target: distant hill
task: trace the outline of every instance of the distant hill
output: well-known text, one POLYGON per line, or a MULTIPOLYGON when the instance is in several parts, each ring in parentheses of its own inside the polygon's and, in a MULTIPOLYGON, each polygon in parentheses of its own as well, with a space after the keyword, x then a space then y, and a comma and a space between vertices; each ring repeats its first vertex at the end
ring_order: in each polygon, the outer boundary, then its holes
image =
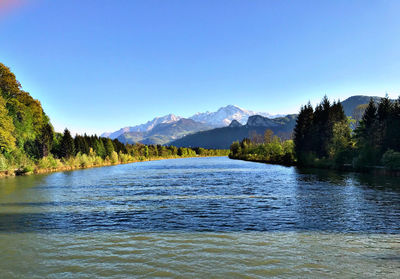
POLYGON ((228 149, 233 141, 240 141, 244 138, 249 137, 254 133, 260 134, 264 134, 265 130, 270 129, 276 134, 281 136, 283 138, 289 138, 295 125, 297 115, 295 114, 284 116, 273 119, 257 115, 249 117, 246 125, 241 125, 233 120, 231 125, 228 127, 217 128, 192 134, 171 142, 169 144, 179 147, 198 147, 209 148, 228 149))
POLYGON ((353 116, 353 113, 356 107, 363 104, 368 104, 371 98, 373 98, 373 99, 376 103, 380 101, 381 97, 373 96, 369 96, 358 95, 350 97, 343 101, 341 103, 343 107, 344 111, 347 116, 353 116))
POLYGON ((161 123, 157 125, 150 130, 145 132, 130 132, 124 133, 118 137, 118 140, 124 143, 133 143, 140 142, 146 144, 166 144, 171 141, 190 134, 197 132, 211 129, 212 127, 206 124, 197 122, 190 119, 180 118, 178 121, 170 123, 161 123))

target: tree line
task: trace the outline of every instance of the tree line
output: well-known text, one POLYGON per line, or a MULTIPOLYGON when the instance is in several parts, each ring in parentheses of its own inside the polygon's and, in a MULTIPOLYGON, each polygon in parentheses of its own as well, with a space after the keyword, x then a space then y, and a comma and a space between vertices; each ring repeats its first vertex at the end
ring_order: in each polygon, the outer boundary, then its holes
POLYGON ((228 155, 228 150, 212 150, 200 148, 179 148, 172 146, 133 144, 123 144, 117 139, 112 140, 109 138, 99 137, 95 135, 77 135, 73 138, 68 128, 62 133, 55 132, 49 118, 45 113, 39 101, 32 98, 30 94, 21 89, 21 85, 8 67, 0 62, 0 172, 14 173, 15 171, 19 173, 30 172, 42 169, 58 169, 96 166, 157 158, 185 157, 200 156, 224 156, 228 155))
POLYGON ((349 128, 354 124, 354 120, 345 116, 342 106, 338 103, 331 104, 326 96, 322 101, 314 110, 310 104, 301 108, 300 112, 294 132, 294 140, 297 159, 299 165, 310 166, 338 168, 346 166, 361 170, 377 166, 382 166, 393 169, 400 168, 400 100, 391 101, 387 95, 377 103, 371 98, 369 104, 365 106, 365 110, 360 120, 357 124, 354 129, 349 128))
POLYGON ((240 142, 236 141, 231 145, 229 157, 232 159, 238 159, 252 161, 287 165, 291 165, 295 164, 294 144, 293 140, 283 140, 274 134, 272 130, 267 129, 263 135, 252 132, 250 138, 245 138, 240 142))
POLYGON ((315 108, 310 103, 301 107, 292 136, 293 140, 283 141, 276 137, 270 142, 271 132, 266 131, 263 141, 260 141, 260 136, 233 143, 230 150, 230 157, 240 159, 286 164, 293 164, 306 167, 320 167, 324 168, 364 170, 374 167, 381 166, 391 169, 400 169, 400 99, 393 101, 386 96, 376 103, 371 97, 369 104, 363 105, 363 112, 357 121, 345 115, 340 101, 331 103, 326 95, 315 108))

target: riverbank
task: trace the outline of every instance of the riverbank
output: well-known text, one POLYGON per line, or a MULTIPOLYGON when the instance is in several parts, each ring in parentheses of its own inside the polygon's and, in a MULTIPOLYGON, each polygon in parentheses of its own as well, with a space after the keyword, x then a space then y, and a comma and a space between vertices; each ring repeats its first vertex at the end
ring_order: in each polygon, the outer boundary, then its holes
POLYGON ((223 157, 220 155, 210 155, 204 156, 200 155, 194 156, 181 156, 175 155, 177 156, 157 157, 152 157, 148 158, 140 157, 133 160, 125 161, 119 161, 115 163, 108 161, 104 161, 98 164, 91 164, 85 165, 80 162, 74 165, 64 165, 68 162, 63 162, 59 161, 58 164, 63 164, 52 167, 46 168, 40 168, 39 166, 35 166, 32 171, 25 171, 21 169, 10 170, 4 171, 0 171, 0 179, 9 177, 18 176, 30 175, 37 174, 43 174, 57 172, 78 170, 81 169, 95 168, 125 164, 150 161, 164 160, 175 159, 192 158, 209 157, 223 157))
POLYGON ((252 162, 268 164, 277 165, 285 166, 288 167, 295 166, 297 165, 293 162, 283 162, 271 161, 259 159, 240 158, 238 158, 227 156, 231 159, 234 160, 238 160, 252 162))
POLYGON ((370 166, 362 168, 355 168, 351 165, 345 165, 338 167, 334 167, 326 165, 312 166, 298 166, 295 162, 285 163, 278 162, 274 161, 269 161, 257 159, 240 158, 228 157, 233 160, 237 160, 253 162, 268 164, 286 166, 286 167, 295 166, 298 168, 317 169, 323 169, 346 172, 370 173, 374 175, 380 175, 387 176, 400 177, 400 169, 391 169, 381 166, 370 166))

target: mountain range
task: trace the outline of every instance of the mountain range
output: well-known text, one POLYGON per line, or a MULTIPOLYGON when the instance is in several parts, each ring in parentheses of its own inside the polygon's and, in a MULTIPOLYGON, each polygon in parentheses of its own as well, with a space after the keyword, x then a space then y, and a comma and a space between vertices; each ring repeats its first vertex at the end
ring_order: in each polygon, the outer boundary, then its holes
MULTIPOLYGON (((160 144, 164 145, 169 144, 181 147, 228 148, 233 141, 240 140, 246 137, 250 137, 253 133, 263 134, 266 129, 270 129, 276 134, 283 138, 290 138, 296 122, 297 114, 285 115, 271 115, 267 113, 258 113, 250 110, 246 110, 234 105, 229 105, 212 112, 198 113, 188 118, 185 118, 171 114, 161 117, 157 117, 152 120, 140 125, 122 128, 112 133, 103 133, 101 136, 119 140, 125 143, 133 143, 140 142, 146 144, 160 144)), ((341 102, 346 116, 352 116, 354 109, 360 105, 368 103, 371 97, 362 95, 357 95, 349 98, 341 102)), ((377 103, 381 97, 372 97, 377 103)))
POLYGON ((102 137, 108 137, 112 139, 116 138, 122 142, 127 143, 131 143, 140 142, 146 144, 166 144, 172 141, 192 133, 208 130, 215 128, 228 126, 233 120, 235 120, 242 124, 245 124, 250 116, 257 115, 267 116, 272 118, 280 116, 271 115, 267 113, 259 113, 252 111, 243 109, 234 105, 229 105, 219 109, 215 112, 210 112, 198 113, 188 118, 185 118, 171 114, 161 117, 157 117, 152 120, 140 125, 127 127, 122 128, 114 132, 110 132, 101 134, 102 137))

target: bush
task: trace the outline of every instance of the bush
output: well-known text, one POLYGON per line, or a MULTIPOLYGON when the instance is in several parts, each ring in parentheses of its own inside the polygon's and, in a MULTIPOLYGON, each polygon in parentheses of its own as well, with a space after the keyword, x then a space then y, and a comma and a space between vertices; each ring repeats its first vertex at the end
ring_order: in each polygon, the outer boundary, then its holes
POLYGON ((0 155, 0 171, 4 171, 8 170, 8 163, 6 158, 1 154, 0 155))
POLYGON ((370 147, 364 147, 364 148, 358 150, 359 155, 355 158, 353 160, 353 167, 357 169, 364 169, 368 167, 374 166, 379 161, 376 159, 378 156, 377 152, 378 153, 374 148, 370 147))
POLYGON ((25 165, 21 167, 21 172, 24 173, 29 173, 34 171, 34 165, 32 164, 30 165, 25 165))
POLYGON ((80 155, 82 154, 79 154, 78 153, 77 158, 79 161, 79 166, 82 167, 88 167, 92 165, 92 163, 88 156, 86 154, 80 155))
POLYGON ((49 156, 39 159, 38 164, 37 164, 40 169, 55 169, 62 166, 61 160, 54 158, 52 154, 49 155, 49 156))
POLYGON ((131 156, 127 154, 123 154, 121 151, 119 155, 119 160, 123 163, 128 163, 126 162, 132 161, 132 157, 131 156))
POLYGON ((113 151, 112 150, 110 161, 112 164, 117 164, 119 161, 117 152, 113 151))
POLYGON ((67 166, 71 167, 72 168, 79 167, 80 165, 79 159, 76 157, 70 156, 72 157, 62 159, 64 160, 64 164, 67 166))
POLYGON ((95 156, 94 159, 94 165, 99 166, 103 164, 103 159, 99 156, 95 156))
POLYGON ((394 150, 388 149, 384 154, 382 158, 382 162, 384 166, 390 169, 400 169, 400 152, 395 152, 394 150))

